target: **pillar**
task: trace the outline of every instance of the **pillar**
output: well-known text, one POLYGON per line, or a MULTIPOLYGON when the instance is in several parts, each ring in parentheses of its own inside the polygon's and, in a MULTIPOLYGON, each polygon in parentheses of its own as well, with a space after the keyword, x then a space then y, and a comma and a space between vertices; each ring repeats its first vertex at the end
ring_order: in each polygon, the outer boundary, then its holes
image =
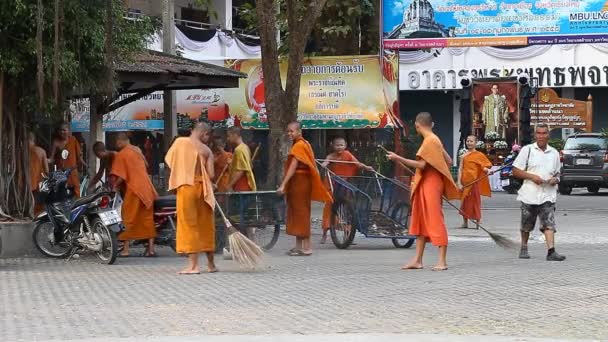
MULTIPOLYGON (((163 96, 163 107, 164 129, 164 151, 167 151, 171 141, 177 134, 176 100, 175 91, 164 91, 163 96)), ((163 52, 170 54, 175 55, 175 37, 174 14, 174 0, 163 0, 163 12, 162 16, 163 30, 163 39, 162 44, 163 48, 163 52)))
POLYGON ((103 119, 103 114, 98 114, 98 108, 102 98, 96 95, 91 95, 89 99, 89 110, 90 114, 89 125, 89 132, 87 146, 87 153, 88 157, 87 164, 87 172, 92 176, 97 172, 100 162, 93 153, 93 145, 98 141, 105 142, 105 136, 102 125, 103 119))

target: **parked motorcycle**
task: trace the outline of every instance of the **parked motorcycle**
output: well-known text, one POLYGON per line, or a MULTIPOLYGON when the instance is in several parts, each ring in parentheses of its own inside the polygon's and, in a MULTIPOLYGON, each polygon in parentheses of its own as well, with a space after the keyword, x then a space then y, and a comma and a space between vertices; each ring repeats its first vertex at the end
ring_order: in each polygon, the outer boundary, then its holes
MULTIPOLYGON (((112 193, 105 191, 96 192, 75 200, 73 190, 66 185, 72 169, 62 171, 55 170, 44 176, 38 191, 38 200, 44 204, 46 210, 36 217, 33 235, 34 243, 39 251, 46 256, 59 258, 64 257, 70 258, 75 254, 83 252, 94 252, 103 263, 110 264, 114 263, 118 254, 117 235, 122 229, 120 212, 110 204, 117 203, 113 199, 112 193)), ((68 151, 64 150, 62 154, 62 159, 67 159, 68 151)))
POLYGON ((520 179, 513 177, 513 168, 512 164, 517 156, 517 152, 513 152, 508 156, 505 159, 503 163, 503 167, 500 174, 501 185, 504 191, 510 194, 516 194, 522 186, 522 182, 520 179))

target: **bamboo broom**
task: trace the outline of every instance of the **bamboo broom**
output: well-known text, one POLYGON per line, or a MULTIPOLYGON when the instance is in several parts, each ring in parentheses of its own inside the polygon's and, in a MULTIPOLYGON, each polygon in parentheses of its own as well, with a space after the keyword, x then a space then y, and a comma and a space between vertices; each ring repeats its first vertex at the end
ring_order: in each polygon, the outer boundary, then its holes
POLYGON ((227 218, 218 203, 216 201, 216 206, 221 215, 225 225, 228 238, 229 248, 234 260, 242 266, 251 269, 255 269, 263 260, 264 252, 260 247, 236 229, 227 218))
MULTIPOLYGON (((507 249, 517 249, 519 245, 515 242, 508 238, 499 234, 491 232, 486 228, 481 225, 478 221, 472 220, 476 225, 489 235, 490 238, 500 247, 507 249)), ((442 199, 449 205, 456 210, 462 215, 464 214, 463 211, 444 196, 442 194, 442 199)), ((407 171, 413 175, 415 174, 410 168, 401 161, 397 161, 400 165, 404 167, 407 171)), ((378 144, 378 147, 387 153, 390 152, 382 146, 378 144)))

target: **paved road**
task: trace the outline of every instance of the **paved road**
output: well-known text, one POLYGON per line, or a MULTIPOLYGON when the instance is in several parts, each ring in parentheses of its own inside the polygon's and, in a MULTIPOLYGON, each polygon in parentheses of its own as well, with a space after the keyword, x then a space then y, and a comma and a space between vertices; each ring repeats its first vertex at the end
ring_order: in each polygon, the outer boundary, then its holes
MULTIPOLYGON (((70 262, 38 258, 0 260, 0 332, 3 341, 30 340, 96 339, 100 341, 118 339, 134 340, 156 336, 158 341, 177 341, 184 337, 199 339, 208 335, 219 337, 211 341, 244 341, 250 339, 226 335, 261 335, 256 341, 359 341, 367 337, 386 342, 401 340, 436 341, 465 341, 527 341, 523 339, 488 337, 484 336, 510 336, 549 339, 585 339, 608 340, 608 276, 605 270, 608 266, 606 213, 590 211, 567 211, 559 217, 559 251, 569 256, 565 263, 549 263, 543 260, 545 251, 540 240, 530 246, 531 260, 516 260, 514 252, 499 250, 478 231, 450 228, 449 272, 436 273, 429 270, 403 272, 398 267, 413 255, 413 250, 394 249, 390 241, 357 238, 357 245, 348 250, 337 250, 331 245, 316 246, 315 256, 307 257, 288 257, 284 255, 292 241, 283 236, 276 247, 268 253, 266 265, 257 272, 243 271, 230 261, 219 260, 220 274, 176 277, 176 272, 185 260, 164 249, 160 258, 127 258, 112 266, 102 266, 87 258, 70 262), (387 333, 420 335, 381 336, 387 333)), ((517 236, 517 212, 506 210, 485 210, 485 222, 496 231, 513 237, 517 236)), ((486 207, 498 207, 515 197, 500 194, 486 203, 486 207)), ((457 227, 459 219, 454 211, 446 211, 449 227, 457 227)), ((605 208, 606 195, 590 201, 582 195, 592 205, 605 208)), ((428 267, 436 260, 437 252, 430 247, 426 257, 428 267)), ((571 195, 562 205, 575 205, 580 198, 571 195)))

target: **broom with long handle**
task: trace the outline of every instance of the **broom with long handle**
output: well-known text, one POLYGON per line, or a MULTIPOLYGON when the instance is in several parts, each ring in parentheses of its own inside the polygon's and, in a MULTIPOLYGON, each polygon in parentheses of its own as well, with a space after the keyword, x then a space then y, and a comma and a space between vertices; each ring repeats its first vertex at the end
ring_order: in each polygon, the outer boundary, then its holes
MULTIPOLYGON (((496 233, 491 232, 486 228, 481 225, 478 221, 472 220, 476 225, 489 235, 492 240, 499 246, 506 249, 517 249, 519 245, 515 242, 506 237, 496 233)), ((462 216, 464 213, 460 208, 455 205, 446 197, 442 195, 442 199, 449 205, 453 208, 457 210, 462 216)), ((407 171, 413 175, 415 174, 410 168, 401 161, 397 161, 400 165, 404 167, 407 171)), ((387 153, 390 152, 382 146, 379 145, 377 146, 385 152, 387 153)))
POLYGON ((264 252, 260 247, 236 229, 227 218, 218 203, 216 201, 216 207, 221 215, 225 225, 228 237, 229 248, 234 260, 241 265, 248 268, 253 269, 263 261, 264 252))

